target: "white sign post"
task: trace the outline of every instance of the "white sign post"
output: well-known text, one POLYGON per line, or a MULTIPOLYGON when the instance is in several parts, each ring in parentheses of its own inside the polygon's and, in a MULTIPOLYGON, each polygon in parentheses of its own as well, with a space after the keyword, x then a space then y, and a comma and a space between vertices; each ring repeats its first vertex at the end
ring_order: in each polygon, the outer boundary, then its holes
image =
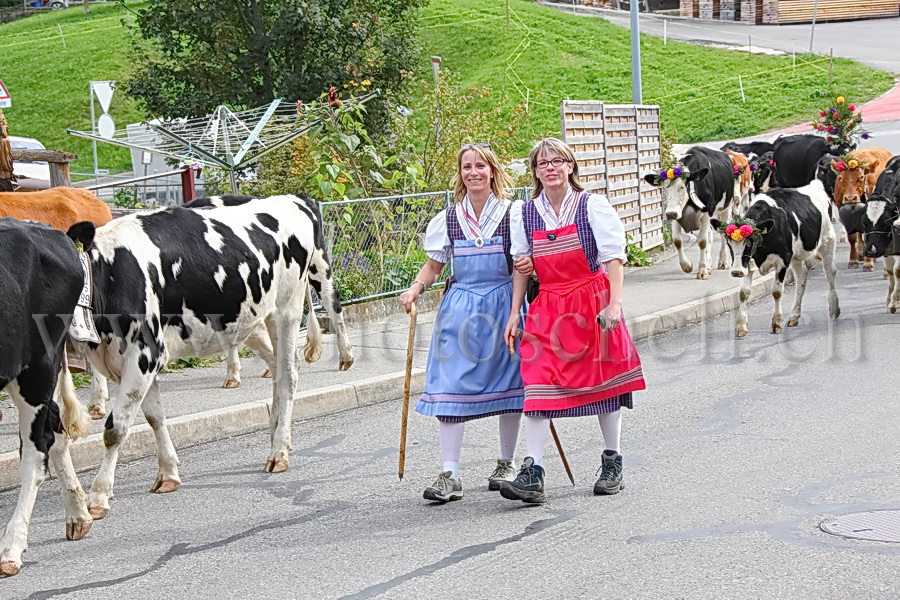
POLYGON ((11 97, 4 84, 0 80, 0 108, 7 108, 11 107, 11 97))
MULTIPOLYGON (((99 133, 103 138, 111 139, 115 132, 115 124, 108 112, 115 87, 115 81, 91 81, 90 85, 92 133, 99 133), (102 110, 99 119, 95 120, 94 101, 95 96, 102 110)), ((96 140, 92 140, 95 181, 99 182, 99 176, 97 150, 96 140)))

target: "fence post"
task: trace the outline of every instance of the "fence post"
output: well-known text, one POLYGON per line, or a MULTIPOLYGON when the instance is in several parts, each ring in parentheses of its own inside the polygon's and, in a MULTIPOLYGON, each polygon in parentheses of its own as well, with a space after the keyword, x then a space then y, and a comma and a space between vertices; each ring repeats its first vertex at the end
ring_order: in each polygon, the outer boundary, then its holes
POLYGON ((187 203, 195 199, 195 179, 194 170, 192 165, 187 165, 182 169, 181 176, 181 183, 183 203, 187 203))

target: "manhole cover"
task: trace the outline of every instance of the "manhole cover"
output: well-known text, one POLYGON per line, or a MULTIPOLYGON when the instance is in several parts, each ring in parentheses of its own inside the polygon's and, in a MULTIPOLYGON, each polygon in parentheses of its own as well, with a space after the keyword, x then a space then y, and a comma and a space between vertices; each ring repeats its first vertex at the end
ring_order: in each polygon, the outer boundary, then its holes
POLYGON ((900 510, 881 510, 847 514, 821 522, 820 528, 827 533, 847 538, 887 542, 900 542, 900 510))

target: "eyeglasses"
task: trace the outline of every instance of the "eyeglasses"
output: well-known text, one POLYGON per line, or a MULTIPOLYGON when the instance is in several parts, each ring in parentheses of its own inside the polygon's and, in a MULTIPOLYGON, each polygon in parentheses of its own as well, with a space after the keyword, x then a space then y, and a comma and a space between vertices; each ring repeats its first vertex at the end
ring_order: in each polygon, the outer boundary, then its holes
POLYGON ((541 160, 536 163, 536 168, 540 169, 544 169, 551 165, 556 168, 560 168, 565 164, 572 161, 564 158, 558 157, 551 160, 541 160))
POLYGON ((463 149, 470 148, 474 146, 480 147, 482 148, 491 149, 492 147, 490 143, 484 142, 479 142, 475 143, 470 143, 463 145, 463 149))

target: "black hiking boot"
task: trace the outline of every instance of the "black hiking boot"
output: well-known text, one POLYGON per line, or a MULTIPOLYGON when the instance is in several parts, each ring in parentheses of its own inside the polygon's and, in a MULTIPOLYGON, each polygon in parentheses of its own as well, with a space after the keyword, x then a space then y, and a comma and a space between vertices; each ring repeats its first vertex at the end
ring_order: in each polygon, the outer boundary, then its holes
POLYGON ((541 466, 535 465, 532 457, 526 457, 516 478, 512 481, 503 481, 500 485, 500 493, 504 498, 512 500, 519 500, 530 503, 541 503, 545 502, 544 491, 544 470, 541 466))
POLYGON ((595 495, 609 495, 616 494, 624 488, 622 472, 623 464, 623 460, 622 455, 617 452, 610 450, 604 450, 602 456, 601 475, 595 483, 593 490, 595 495))

